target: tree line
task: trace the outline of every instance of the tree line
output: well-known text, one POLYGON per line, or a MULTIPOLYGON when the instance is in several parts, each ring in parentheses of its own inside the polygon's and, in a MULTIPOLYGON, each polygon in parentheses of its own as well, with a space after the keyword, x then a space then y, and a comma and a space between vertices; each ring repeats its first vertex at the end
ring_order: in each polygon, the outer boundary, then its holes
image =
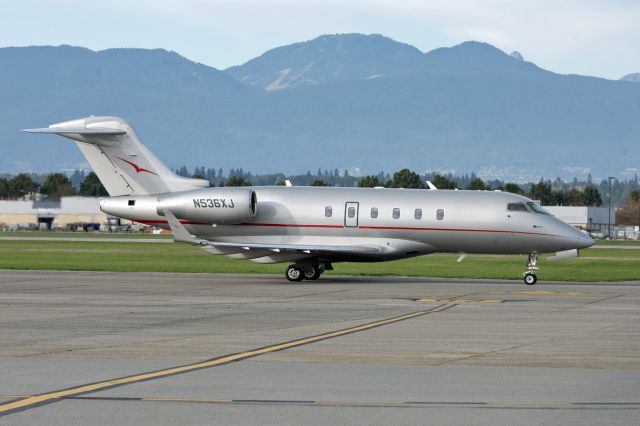
POLYGON ((11 177, 0 177, 0 199, 7 200, 32 199, 58 200, 62 197, 67 196, 108 196, 107 192, 95 173, 91 172, 84 176, 83 180, 79 184, 78 188, 72 185, 71 179, 62 173, 52 173, 47 175, 41 183, 34 179, 31 174, 21 173, 17 174, 11 177))
MULTIPOLYGON (((382 172, 378 174, 359 177, 352 176, 345 170, 342 174, 336 169, 332 172, 320 170, 314 175, 309 172, 303 175, 292 176, 288 179, 297 186, 347 186, 425 189, 427 179, 438 189, 499 190, 527 196, 545 205, 576 206, 603 206, 603 200, 599 189, 591 181, 581 183, 576 180, 570 185, 558 178, 554 182, 542 179, 538 182, 520 186, 518 184, 496 180, 492 181, 485 181, 474 174, 457 176, 428 173, 422 175, 407 169, 399 170, 391 176, 382 172)), ((214 186, 284 185, 286 177, 282 174, 264 175, 253 175, 240 169, 232 169, 226 179, 222 169, 207 169, 203 167, 195 169, 191 177, 206 179, 214 186)), ((187 168, 183 166, 176 172, 184 176, 189 176, 187 168)))
MULTIPOLYGON (((598 206, 609 205, 609 180, 603 180, 598 183, 594 182, 590 174, 585 181, 578 181, 575 177, 571 183, 558 178, 554 180, 541 178, 538 182, 519 184, 498 180, 483 180, 474 173, 459 175, 448 173, 428 172, 420 174, 404 168, 392 175, 382 172, 375 175, 353 176, 346 170, 317 170, 316 174, 309 171, 304 174, 286 176, 282 173, 255 175, 240 168, 232 169, 226 174, 222 168, 214 168, 196 167, 191 174, 185 165, 175 171, 183 176, 207 179, 212 186, 255 186, 284 185, 286 178, 297 186, 308 186, 373 187, 377 186, 399 188, 426 188, 425 181, 429 180, 439 189, 500 190, 529 196, 545 205, 576 206, 598 206)), ((640 187, 637 175, 630 179, 612 179, 611 192, 612 206, 619 207, 624 206, 630 193, 640 187)))
MULTIPOLYGON (((383 187, 392 188, 426 188, 426 180, 430 181, 439 189, 500 190, 525 195, 546 205, 579 206, 598 206, 607 205, 609 200, 609 183, 606 179, 598 183, 593 182, 590 176, 586 181, 565 182, 559 178, 554 180, 544 179, 533 183, 519 184, 497 180, 484 180, 473 173, 461 175, 430 173, 419 174, 408 169, 399 170, 391 175, 381 172, 375 175, 353 176, 346 170, 318 170, 315 174, 308 171, 304 174, 290 176, 280 173, 255 175, 240 168, 233 168, 226 174, 222 168, 214 168, 196 167, 191 174, 185 165, 174 171, 179 175, 204 179, 208 180, 212 186, 249 186, 284 185, 287 179, 297 186, 383 187)), ((0 199, 8 199, 39 198, 56 200, 63 196, 108 196, 106 191, 95 174, 76 170, 69 177, 61 173, 38 175, 22 173, 12 176, 7 175, 0 177, 0 199)), ((637 176, 632 179, 624 180, 614 179, 611 183, 611 196, 613 205, 630 212, 637 201, 630 197, 640 189, 637 176)), ((629 213, 633 217, 640 216, 629 213)))
POLYGON ((640 189, 636 189, 631 191, 626 199, 624 206, 620 209, 616 211, 616 224, 625 225, 636 225, 640 224, 640 189))
MULTIPOLYGON (((476 176, 472 176, 465 188, 458 188, 456 181, 440 174, 433 174, 429 179, 434 186, 439 189, 495 190, 504 191, 527 196, 545 205, 580 206, 602 206, 602 199, 599 191, 594 185, 588 185, 581 187, 577 185, 566 190, 554 190, 550 182, 541 181, 530 185, 527 191, 515 183, 487 182, 476 176)), ((363 177, 357 184, 361 187, 371 187, 382 186, 392 188, 426 188, 424 177, 408 169, 402 169, 394 174, 390 180, 382 181, 378 176, 372 175, 363 177)))

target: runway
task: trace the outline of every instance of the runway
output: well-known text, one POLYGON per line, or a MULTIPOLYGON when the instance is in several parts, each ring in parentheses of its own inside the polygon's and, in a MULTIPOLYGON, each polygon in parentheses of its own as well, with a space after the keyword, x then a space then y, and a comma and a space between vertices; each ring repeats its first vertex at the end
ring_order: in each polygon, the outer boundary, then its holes
POLYGON ((640 414, 640 283, 541 283, 531 288, 515 281, 472 281, 404 278, 332 277, 296 285, 274 276, 196 274, 0 271, 0 424, 57 424, 82 423, 109 424, 470 424, 632 424, 640 414))

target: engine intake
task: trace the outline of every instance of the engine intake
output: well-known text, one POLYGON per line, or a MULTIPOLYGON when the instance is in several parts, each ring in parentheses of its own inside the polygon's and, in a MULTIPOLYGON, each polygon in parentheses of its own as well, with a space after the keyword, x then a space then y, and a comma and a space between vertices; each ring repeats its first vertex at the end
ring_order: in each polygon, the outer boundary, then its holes
POLYGON ((164 210, 170 210, 178 219, 202 222, 212 224, 239 224, 250 220, 255 216, 257 199, 254 191, 249 188, 206 188, 208 189, 189 191, 166 196, 158 198, 157 215, 164 216, 164 210))

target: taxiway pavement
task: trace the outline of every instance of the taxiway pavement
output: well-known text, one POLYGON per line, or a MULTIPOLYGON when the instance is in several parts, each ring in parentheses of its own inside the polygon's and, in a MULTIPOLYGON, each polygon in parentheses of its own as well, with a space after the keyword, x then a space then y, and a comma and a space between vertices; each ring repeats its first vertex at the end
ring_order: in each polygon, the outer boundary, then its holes
POLYGON ((316 282, 291 283, 274 276, 143 273, 0 271, 0 424, 57 424, 82 423, 107 424, 393 424, 634 424, 640 415, 640 283, 541 283, 529 288, 516 281, 474 281, 400 278, 324 277, 316 282))

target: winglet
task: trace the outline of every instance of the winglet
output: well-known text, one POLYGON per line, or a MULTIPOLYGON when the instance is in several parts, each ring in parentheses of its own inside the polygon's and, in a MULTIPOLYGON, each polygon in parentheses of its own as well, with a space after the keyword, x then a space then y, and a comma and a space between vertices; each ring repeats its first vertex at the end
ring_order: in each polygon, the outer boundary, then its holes
POLYGON ((167 209, 164 210, 164 215, 167 220, 173 234, 174 241, 188 243, 196 245, 200 245, 200 240, 199 240, 189 233, 188 233, 184 227, 171 211, 167 209))

